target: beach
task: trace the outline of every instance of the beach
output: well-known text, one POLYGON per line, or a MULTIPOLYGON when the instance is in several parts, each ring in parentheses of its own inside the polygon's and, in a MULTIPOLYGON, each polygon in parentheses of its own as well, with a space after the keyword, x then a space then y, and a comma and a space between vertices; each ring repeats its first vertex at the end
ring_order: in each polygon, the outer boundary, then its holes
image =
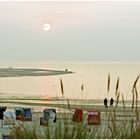
MULTIPOLYGON (((19 128, 25 125, 25 128, 32 129, 36 126, 39 129, 35 130, 44 133, 44 128, 48 129, 52 128, 57 130, 58 125, 62 124, 63 125, 66 123, 67 126, 72 133, 72 129, 76 129, 75 127, 80 126, 75 123, 72 120, 74 109, 82 109, 84 112, 84 118, 82 124, 82 131, 88 131, 91 129, 98 129, 98 131, 106 131, 106 129, 110 129, 107 125, 115 125, 111 122, 121 126, 122 124, 131 125, 131 121, 133 121, 134 130, 136 130, 136 126, 140 123, 139 122, 140 103, 137 97, 134 101, 132 97, 132 92, 133 84, 137 78, 136 71, 138 72, 140 67, 140 63, 119 63, 115 65, 111 63, 72 63, 67 64, 62 62, 56 63, 50 63, 47 69, 44 62, 42 67, 35 68, 37 64, 27 67, 17 64, 17 66, 13 66, 8 68, 0 68, 0 81, 1 85, 0 98, 0 106, 7 106, 7 112, 14 112, 16 107, 31 108, 32 112, 32 121, 30 122, 15 121, 15 124, 11 127, 7 126, 4 126, 1 133, 6 133, 10 134, 13 129, 11 129, 13 126, 19 128), (57 123, 52 123, 50 127, 40 126, 40 117, 43 116, 43 108, 55 108, 57 113, 57 123), (101 113, 101 124, 97 126, 88 126, 87 121, 88 111, 97 111, 101 113), (112 96, 114 99, 114 103, 113 107, 109 107, 109 101, 112 96), (120 80, 120 84, 116 95, 116 83, 119 76, 120 80), (109 90, 107 88, 108 74, 110 74, 110 78, 111 80, 109 90), (108 108, 105 107, 103 101, 105 97, 108 99, 108 108), (130 71, 131 75, 127 74, 124 75, 125 69, 129 73, 130 71), (83 125, 87 127, 89 130, 84 130, 83 125), (117 71, 118 77, 115 76, 117 71), (124 92, 126 87, 127 91, 128 92, 124 92), (104 67, 105 71, 102 71, 104 67), (119 90, 121 93, 120 95, 119 90)), ((137 84, 137 91, 139 91, 139 81, 137 84)), ((87 136, 88 132, 86 132, 85 137, 90 138, 87 136)), ((112 132, 108 132, 110 137, 112 132)), ((112 129, 113 133, 114 133, 114 128, 112 129)), ((46 136, 42 138, 49 138, 46 136)), ((130 126, 124 126, 130 128, 130 126)), ((108 138, 106 136, 102 138, 108 138)), ((123 125, 120 129, 124 127, 123 125)), ((52 139, 54 137, 51 135, 52 139)), ((81 137, 84 138, 84 135, 81 137)))
POLYGON ((140 38, 140 1, 97 0, 93 0, 89 1, 83 0, 74 1, 66 0, 25 1, 21 0, 21 2, 12 0, 0 3, 0 55, 0 139, 68 139, 131 139, 140 138, 140 102, 139 98, 140 88, 140 38))
MULTIPOLYGON (((67 109, 61 105, 62 108, 57 107, 57 119, 56 123, 54 123, 51 121, 50 120, 47 126, 49 128, 53 128, 54 130, 56 126, 57 127, 58 124, 64 125, 62 124, 67 124, 69 128, 73 128, 76 125, 78 125, 78 123, 73 122, 73 118, 74 108, 80 108, 84 111, 82 124, 87 126, 85 127, 89 129, 97 128, 103 130, 101 129, 107 128, 109 123, 112 123, 112 118, 110 118, 110 116, 111 114, 114 118, 114 112, 115 114, 115 121, 118 125, 122 125, 124 122, 129 124, 133 118, 134 124, 135 127, 137 120, 135 109, 133 111, 131 107, 126 107, 125 110, 123 108, 119 107, 110 107, 106 108, 103 106, 97 107, 99 106, 94 106, 86 108, 82 106, 76 107, 78 106, 74 106, 69 110, 67 106, 67 109), (87 122, 88 111, 99 111, 101 114, 101 124, 99 125, 88 125, 87 122)), ((46 126, 41 126, 40 123, 40 117, 44 116, 43 115, 43 108, 41 110, 37 110, 32 108, 32 121, 23 121, 15 120, 13 125, 4 125, 2 126, 2 120, 1 123, 1 139, 2 137, 2 133, 3 135, 7 135, 11 134, 13 128, 23 129, 23 126, 29 130, 33 130, 35 126, 36 128, 36 132, 39 136, 40 133, 44 133, 46 126)), ((7 112, 11 111, 14 112, 14 109, 10 108, 7 108, 7 112)), ((56 108, 53 106, 47 105, 49 106, 43 107, 45 108, 56 108)), ((138 108, 138 113, 140 109, 140 108, 138 108)), ((6 118, 3 122, 3 124, 5 120, 6 122, 6 118)), ((72 131, 71 129, 68 130, 72 131)), ((7 123, 9 121, 8 119, 7 123)))

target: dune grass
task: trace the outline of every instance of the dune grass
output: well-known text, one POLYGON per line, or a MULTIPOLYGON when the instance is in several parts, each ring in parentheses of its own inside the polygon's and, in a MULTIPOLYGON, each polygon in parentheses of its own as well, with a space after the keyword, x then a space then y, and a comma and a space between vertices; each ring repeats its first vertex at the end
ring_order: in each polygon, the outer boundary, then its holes
POLYGON ((32 125, 32 127, 26 127, 26 125, 24 125, 24 123, 19 126, 21 127, 14 127, 11 133, 11 138, 22 139, 33 139, 31 138, 38 139, 99 139, 97 138, 106 139, 110 139, 110 138, 114 139, 118 139, 125 138, 125 139, 130 138, 140 138, 138 133, 138 135, 137 135, 135 127, 135 124, 133 119, 131 119, 128 121, 124 121, 116 123, 115 118, 115 114, 114 112, 110 114, 109 115, 108 120, 106 123, 106 125, 94 126, 87 125, 85 122, 79 123, 69 122, 67 118, 67 116, 65 119, 61 120, 58 119, 56 124, 55 124, 52 126, 44 126, 43 128, 39 127, 35 124, 32 125))
MULTIPOLYGON (((125 101, 124 98, 123 93, 120 92, 119 87, 119 76, 117 79, 115 95, 116 104, 111 108, 104 108, 104 114, 105 120, 101 118, 102 120, 101 125, 88 125, 87 122, 87 114, 84 114, 84 118, 82 123, 76 123, 71 120, 73 119, 69 117, 73 108, 81 108, 87 110, 93 108, 93 106, 85 105, 87 104, 81 105, 71 105, 69 99, 66 99, 67 103, 68 104, 55 104, 53 107, 56 105, 56 107, 64 108, 68 109, 69 113, 65 113, 65 117, 61 119, 58 116, 57 122, 51 126, 41 126, 38 124, 32 123, 31 127, 27 127, 24 123, 21 123, 20 125, 13 128, 11 134, 11 138, 22 139, 33 139, 31 138, 38 139, 100 139, 129 139, 140 138, 139 114, 138 105, 138 97, 137 84, 139 77, 139 75, 134 82, 132 89, 132 105, 129 111, 131 116, 133 113, 135 117, 128 117, 128 109, 125 105, 125 101), (122 110, 123 119, 118 118, 118 106, 120 99, 120 94, 121 96, 123 105, 122 110)), ((62 79, 60 79, 60 86, 62 94, 63 97, 64 95, 64 88, 62 79)), ((108 78, 107 90, 109 93, 110 85, 110 75, 109 73, 108 78)), ((81 87, 82 95, 83 93, 84 87, 83 83, 81 87)))

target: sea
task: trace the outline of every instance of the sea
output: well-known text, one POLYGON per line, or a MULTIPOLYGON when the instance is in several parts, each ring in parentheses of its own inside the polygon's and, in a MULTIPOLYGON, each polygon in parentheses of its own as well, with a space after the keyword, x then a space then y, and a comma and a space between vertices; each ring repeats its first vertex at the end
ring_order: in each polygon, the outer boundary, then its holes
MULTIPOLYGON (((64 92, 63 96, 70 99, 98 99, 103 100, 105 97, 109 99, 112 97, 115 98, 116 83, 119 76, 119 85, 120 99, 123 94, 125 100, 132 100, 132 88, 135 80, 140 73, 140 61, 120 61, 122 62, 112 61, 13 61, 11 62, 0 62, 0 68, 6 68, 10 67, 15 68, 29 68, 53 70, 63 70, 68 69, 68 71, 72 71, 74 73, 68 74, 57 75, 47 76, 36 76, 14 77, 0 77, 0 98, 5 97, 21 97, 25 98, 29 97, 38 98, 46 98, 61 97, 62 93, 60 83, 60 79, 62 79, 64 92), (107 92, 108 77, 110 73, 110 88, 107 92), (83 85, 83 91, 81 88, 83 85)), ((138 93, 140 93, 140 83, 138 80, 137 87, 138 93)))

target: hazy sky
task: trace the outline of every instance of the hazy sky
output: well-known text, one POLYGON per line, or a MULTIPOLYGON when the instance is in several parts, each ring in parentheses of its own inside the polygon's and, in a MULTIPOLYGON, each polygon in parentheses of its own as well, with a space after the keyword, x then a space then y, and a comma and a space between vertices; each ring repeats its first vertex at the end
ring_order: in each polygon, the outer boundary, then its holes
POLYGON ((46 1, 38 2, 33 1, 27 2, 28 1, 20 2, 8 2, 1 1, 0 4, 0 60, 77 60, 103 60, 140 60, 140 1, 98 1, 94 1, 86 2, 81 1, 75 2, 74 1, 64 2, 65 1, 51 2, 46 1), (48 23, 52 26, 51 30, 47 32, 42 29, 44 23, 48 23))

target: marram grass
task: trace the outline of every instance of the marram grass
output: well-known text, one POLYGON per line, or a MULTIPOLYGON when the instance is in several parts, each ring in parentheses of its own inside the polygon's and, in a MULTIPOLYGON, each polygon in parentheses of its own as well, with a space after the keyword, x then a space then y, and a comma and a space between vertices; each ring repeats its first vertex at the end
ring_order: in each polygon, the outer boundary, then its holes
MULTIPOLYGON (((120 96, 120 91, 118 93, 119 83, 119 78, 117 79, 116 90, 116 98, 117 96, 116 102, 116 106, 111 109, 113 110, 109 112, 107 108, 105 114, 106 119, 101 121, 101 125, 96 126, 90 125, 88 125, 86 121, 87 117, 85 115, 84 117, 84 121, 81 123, 76 123, 72 122, 72 117, 70 120, 69 115, 69 114, 66 114, 65 118, 63 119, 58 118, 56 123, 52 126, 37 127, 36 124, 32 124, 32 126, 30 127, 26 127, 23 122, 18 127, 14 127, 12 130, 11 134, 11 138, 22 139, 74 139, 129 139, 140 138, 139 114, 138 105, 138 92, 136 87, 137 81, 138 83, 139 76, 138 76, 135 81, 133 85, 132 92, 132 104, 130 112, 131 114, 135 114, 136 118, 136 119, 132 117, 123 117, 123 120, 118 120, 117 111, 116 111, 118 107, 120 96)), ((127 113, 125 102, 123 94, 121 94, 122 95, 123 111, 125 113, 127 113)), ((67 108, 69 111, 69 113, 71 113, 72 106, 69 101, 69 99, 67 99, 67 108)), ((63 84, 62 79, 60 79, 61 90, 63 97, 64 95, 63 84)), ((108 76, 108 80, 107 89, 109 93, 110 85, 110 73, 108 76)), ((83 90, 83 87, 80 89, 83 90)), ((81 107, 82 109, 82 104, 81 107)))

